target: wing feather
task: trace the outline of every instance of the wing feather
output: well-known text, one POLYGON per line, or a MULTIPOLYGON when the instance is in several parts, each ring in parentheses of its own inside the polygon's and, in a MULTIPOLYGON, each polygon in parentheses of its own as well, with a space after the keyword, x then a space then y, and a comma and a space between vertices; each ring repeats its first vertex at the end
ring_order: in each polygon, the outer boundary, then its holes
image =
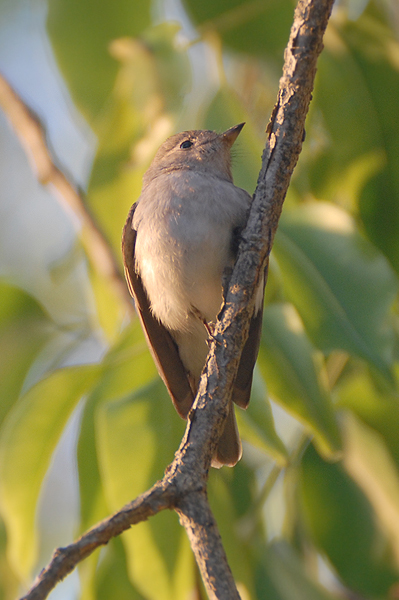
POLYGON ((151 312, 149 301, 141 279, 136 270, 135 259, 135 252, 136 232, 131 225, 136 204, 132 206, 124 227, 122 239, 122 249, 126 278, 130 292, 135 301, 136 309, 146 335, 147 341, 160 375, 168 390, 174 405, 178 413, 182 418, 186 418, 194 400, 194 396, 187 373, 179 355, 177 346, 170 333, 151 312))
POLYGON ((255 308, 254 314, 251 320, 248 338, 243 349, 231 399, 240 407, 246 409, 249 404, 253 377, 253 373, 259 350, 262 329, 263 303, 264 291, 266 283, 268 268, 268 263, 265 269, 263 280, 260 284, 262 287, 262 294, 260 306, 255 308))

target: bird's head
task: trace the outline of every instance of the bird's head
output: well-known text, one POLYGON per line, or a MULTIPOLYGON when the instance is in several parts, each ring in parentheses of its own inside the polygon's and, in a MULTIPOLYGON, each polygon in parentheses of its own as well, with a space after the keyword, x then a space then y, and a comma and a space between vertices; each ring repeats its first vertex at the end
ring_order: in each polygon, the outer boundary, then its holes
POLYGON ((210 130, 193 130, 181 132, 170 137, 161 145, 144 177, 144 185, 159 175, 178 170, 195 170, 216 176, 226 180, 232 181, 231 166, 231 149, 245 123, 241 123, 220 134, 210 130))

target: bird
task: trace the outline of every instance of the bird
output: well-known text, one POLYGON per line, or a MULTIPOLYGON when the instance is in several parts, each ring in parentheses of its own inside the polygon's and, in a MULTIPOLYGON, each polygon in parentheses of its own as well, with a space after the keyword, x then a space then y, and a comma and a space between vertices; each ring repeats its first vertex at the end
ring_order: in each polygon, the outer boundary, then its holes
MULTIPOLYGON (((171 136, 161 145, 144 176, 141 194, 131 208, 123 230, 122 250, 126 280, 156 365, 179 415, 186 420, 192 406, 209 349, 209 341, 224 300, 225 285, 235 263, 242 232, 245 227, 252 198, 247 191, 234 185, 231 167, 231 149, 245 123, 241 123, 222 133, 209 130, 193 130, 181 132, 171 136)), ((264 278, 258 282, 253 316, 251 320, 248 339, 244 347, 235 381, 227 418, 212 461, 213 467, 234 466, 242 456, 242 448, 232 402, 245 409, 250 399, 253 371, 259 349, 262 321, 264 278)))

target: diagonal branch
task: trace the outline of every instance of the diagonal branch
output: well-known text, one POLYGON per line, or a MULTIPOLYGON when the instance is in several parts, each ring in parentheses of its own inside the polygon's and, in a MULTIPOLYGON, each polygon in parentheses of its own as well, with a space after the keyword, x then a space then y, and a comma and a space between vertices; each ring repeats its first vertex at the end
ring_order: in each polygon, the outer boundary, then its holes
POLYGON ((131 299, 113 253, 110 246, 84 201, 82 196, 56 164, 47 146, 44 127, 36 115, 29 109, 0 73, 0 106, 8 118, 23 145, 39 181, 44 185, 50 185, 57 193, 57 199, 71 210, 78 217, 83 229, 82 242, 89 258, 97 272, 109 282, 124 307, 129 313, 133 312, 131 299))
POLYGON ((134 524, 166 508, 173 508, 179 515, 181 523, 185 527, 210 599, 238 600, 239 596, 226 558, 217 527, 206 497, 206 488, 209 465, 227 414, 229 400, 242 349, 248 334, 248 323, 254 307, 254 290, 265 269, 292 172, 300 154, 304 133, 304 124, 311 98, 318 57, 322 49, 322 40, 334 0, 299 0, 289 41, 285 54, 285 63, 276 106, 267 129, 268 137, 263 155, 262 166, 251 210, 238 257, 231 279, 226 301, 214 333, 215 340, 210 350, 198 392, 181 445, 165 475, 153 488, 82 536, 77 542, 55 552, 50 564, 41 574, 24 600, 40 600, 46 597, 50 590, 86 556, 134 524))
POLYGON ((105 519, 85 533, 75 542, 65 547, 56 549, 49 564, 40 572, 28 593, 20 600, 41 600, 47 597, 51 590, 70 573, 74 570, 76 566, 98 548, 108 543, 110 539, 119 535, 135 524, 146 520, 150 517, 167 508, 171 508, 175 502, 174 486, 165 487, 163 480, 154 485, 151 489, 134 500, 112 516, 105 519))

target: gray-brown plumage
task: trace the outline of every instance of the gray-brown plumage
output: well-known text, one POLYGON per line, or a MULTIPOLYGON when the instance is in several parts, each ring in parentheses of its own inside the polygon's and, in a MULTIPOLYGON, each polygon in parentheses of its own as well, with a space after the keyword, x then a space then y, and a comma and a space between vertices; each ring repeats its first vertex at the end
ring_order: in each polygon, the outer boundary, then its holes
MULTIPOLYGON (((126 278, 158 369, 166 385, 178 413, 186 419, 194 399, 208 350, 207 340, 223 303, 222 279, 234 265, 240 232, 245 225, 251 198, 245 190, 234 186, 230 166, 230 150, 244 124, 240 124, 221 134, 211 131, 194 130, 176 134, 164 142, 144 176, 141 195, 130 211, 124 230, 122 244, 126 278)), ((244 348, 233 392, 233 401, 243 408, 247 407, 250 396, 253 370, 259 347, 263 300, 263 281, 259 288, 248 340, 244 348)), ((235 465, 241 455, 241 446, 232 404, 212 465, 235 465)))

